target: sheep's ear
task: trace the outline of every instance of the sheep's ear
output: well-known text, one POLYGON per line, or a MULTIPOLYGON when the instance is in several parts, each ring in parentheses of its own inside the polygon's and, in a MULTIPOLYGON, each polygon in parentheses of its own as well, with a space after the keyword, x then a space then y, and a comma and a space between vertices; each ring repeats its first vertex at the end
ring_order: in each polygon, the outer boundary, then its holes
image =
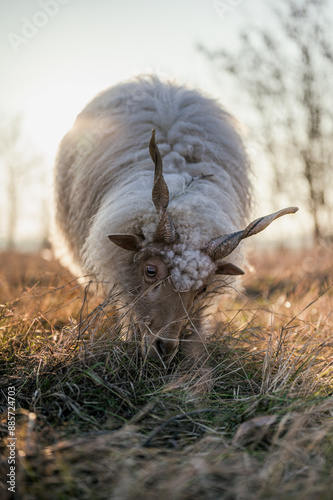
POLYGON ((113 235, 108 235, 108 238, 115 244, 123 249, 136 252, 140 250, 143 239, 143 238, 137 235, 131 234, 115 234, 113 235))
POLYGON ((222 262, 220 264, 219 262, 216 272, 216 274, 225 275, 242 275, 246 273, 242 270, 242 269, 232 263, 222 262))

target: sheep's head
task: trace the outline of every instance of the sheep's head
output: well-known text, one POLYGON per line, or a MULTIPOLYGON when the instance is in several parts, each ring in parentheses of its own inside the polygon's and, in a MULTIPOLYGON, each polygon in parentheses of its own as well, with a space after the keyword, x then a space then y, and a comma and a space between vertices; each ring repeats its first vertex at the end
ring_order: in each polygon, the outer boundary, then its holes
POLYGON ((163 175, 162 159, 155 141, 155 133, 153 129, 149 147, 150 154, 155 165, 154 183, 152 193, 152 199, 159 217, 159 221, 155 234, 153 243, 144 246, 143 236, 131 234, 114 234, 108 236, 111 241, 123 249, 134 253, 133 284, 139 293, 134 306, 138 328, 141 334, 142 344, 142 353, 144 357, 148 356, 153 359, 171 360, 178 349, 181 332, 186 322, 190 323, 190 328, 196 330, 198 326, 198 319, 191 315, 194 306, 198 297, 214 279, 214 275, 239 275, 244 274, 243 270, 233 264, 220 260, 226 257, 237 247, 241 240, 258 233, 267 227, 273 220, 286 214, 297 212, 298 207, 290 207, 253 221, 244 230, 214 238, 203 247, 198 254, 197 260, 206 260, 205 272, 200 281, 185 289, 178 289, 172 277, 171 270, 173 263, 166 256, 171 253, 165 250, 177 247, 177 234, 171 216, 168 211, 169 197, 169 191, 163 175))

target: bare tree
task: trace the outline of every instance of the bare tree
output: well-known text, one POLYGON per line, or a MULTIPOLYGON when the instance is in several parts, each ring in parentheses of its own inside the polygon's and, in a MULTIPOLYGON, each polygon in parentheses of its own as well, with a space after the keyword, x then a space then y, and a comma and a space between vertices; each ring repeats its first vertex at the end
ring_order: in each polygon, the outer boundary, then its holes
POLYGON ((201 46, 198 48, 222 71, 229 74, 247 94, 251 108, 256 110, 255 136, 260 142, 268 158, 274 173, 274 183, 273 190, 279 193, 306 192, 305 200, 313 221, 313 236, 317 240, 323 237, 329 226, 332 232, 332 219, 333 199, 332 192, 333 170, 333 101, 332 94, 333 46, 326 0, 288 0, 284 4, 273 4, 273 13, 278 23, 278 29, 274 32, 268 28, 248 28, 240 36, 240 48, 236 53, 225 49, 213 51, 201 46))
POLYGON ((7 249, 13 249, 15 246, 15 240, 19 218, 22 214, 21 193, 31 187, 31 181, 35 179, 40 173, 41 157, 34 153, 26 144, 23 138, 22 120, 22 116, 19 115, 8 122, 6 126, 1 130, 0 137, 0 160, 2 168, 2 174, 3 186, 5 187, 3 195, 5 200, 6 209, 4 211, 6 219, 6 225, 5 236, 7 249))

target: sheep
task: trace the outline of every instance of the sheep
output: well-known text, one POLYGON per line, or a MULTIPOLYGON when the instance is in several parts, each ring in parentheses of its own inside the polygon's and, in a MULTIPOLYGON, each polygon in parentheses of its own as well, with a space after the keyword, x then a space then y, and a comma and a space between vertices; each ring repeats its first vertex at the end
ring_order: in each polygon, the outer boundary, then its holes
POLYGON ((165 82, 153 77, 142 77, 120 84, 97 95, 82 111, 60 145, 55 164, 55 209, 53 243, 56 254, 76 276, 89 275, 103 287, 103 293, 108 293, 115 284, 120 287, 122 300, 130 306, 141 341, 141 351, 144 358, 171 362, 182 340, 188 335, 195 341, 202 337, 201 311, 206 303, 216 303, 227 282, 244 273, 240 267, 243 257, 240 241, 261 231, 277 217, 298 211, 297 207, 290 207, 252 222, 243 229, 248 221, 251 207, 250 167, 236 121, 215 100, 172 82, 165 82))

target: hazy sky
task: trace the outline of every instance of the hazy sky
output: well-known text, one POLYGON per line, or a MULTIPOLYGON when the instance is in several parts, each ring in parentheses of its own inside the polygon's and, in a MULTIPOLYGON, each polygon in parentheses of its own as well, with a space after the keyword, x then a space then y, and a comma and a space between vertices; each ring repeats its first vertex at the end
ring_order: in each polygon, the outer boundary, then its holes
POLYGON ((0 53, 2 64, 0 103, 0 111, 6 111, 10 115, 20 111, 25 114, 31 135, 38 143, 39 147, 51 158, 57 143, 83 105, 97 92, 135 74, 153 72, 173 77, 221 97, 224 92, 217 84, 210 66, 195 48, 198 42, 211 47, 228 46, 237 42, 238 27, 248 21, 260 20, 265 12, 263 0, 229 0, 221 1, 199 0, 142 0, 16 0, 12 2, 1 0, 1 13, 0 22, 1 38, 0 53))
POLYGON ((211 48, 225 47, 229 48, 237 44, 239 29, 249 24, 269 25, 274 29, 265 0, 140 0, 22 0, 8 1, 0 0, 1 11, 0 22, 1 40, 0 44, 1 74, 0 111, 5 120, 21 112, 25 117, 25 124, 30 143, 42 153, 49 170, 59 141, 84 105, 89 100, 99 91, 120 81, 137 74, 151 72, 176 79, 202 89, 220 99, 229 110, 246 122, 236 96, 225 82, 219 78, 213 68, 196 49, 196 44, 200 43, 211 48))

